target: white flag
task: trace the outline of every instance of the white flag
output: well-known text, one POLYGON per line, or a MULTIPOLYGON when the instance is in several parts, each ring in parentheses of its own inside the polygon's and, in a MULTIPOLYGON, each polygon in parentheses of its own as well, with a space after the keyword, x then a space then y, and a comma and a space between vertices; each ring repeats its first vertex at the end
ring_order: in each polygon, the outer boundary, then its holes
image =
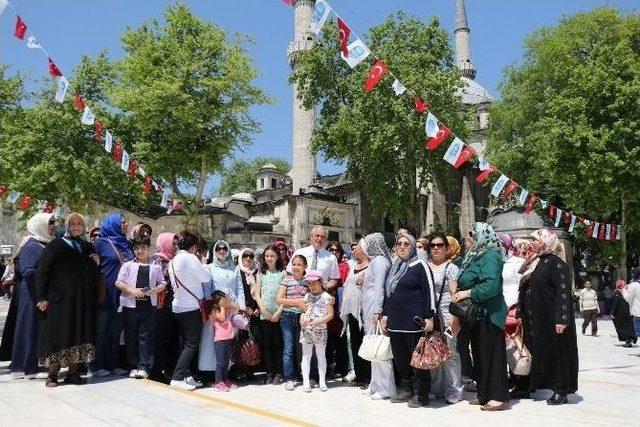
POLYGON ((69 83, 67 79, 63 76, 61 76, 58 80, 58 87, 55 96, 55 100, 60 103, 63 103, 69 86, 69 83))
POLYGON ((325 0, 316 0, 311 25, 311 31, 318 36, 321 30, 329 16, 332 11, 332 9, 329 5, 325 0))
POLYGON ((164 189, 161 201, 160 206, 165 207, 165 208, 168 207, 169 197, 170 196, 169 191, 168 189, 164 189))
POLYGON ((126 172, 128 172, 130 163, 130 156, 127 152, 123 150, 123 152, 121 164, 121 169, 126 172))
POLYGON ((509 180, 509 178, 503 174, 499 177, 499 178, 495 183, 492 188, 491 195, 495 197, 498 197, 509 180))
POLYGON ((446 161, 452 165, 455 165, 464 147, 464 142, 457 137, 455 137, 453 141, 447 150, 442 159, 446 161))
POLYGON ((597 239, 598 238, 598 234, 600 225, 600 223, 595 223, 593 230, 592 237, 597 239))
POLYGON ((9 204, 13 204, 17 202, 21 195, 21 193, 17 191, 12 191, 7 195, 6 202, 9 204))
POLYGON ((89 108, 89 107, 85 106, 83 114, 81 119, 81 123, 87 125, 94 125, 95 120, 95 116, 89 108))
POLYGON ((521 205, 525 205, 527 198, 529 194, 528 190, 524 189, 522 189, 522 190, 519 197, 519 204, 521 205))
POLYGON ((406 90, 406 88, 400 80, 396 79, 395 79, 392 85, 394 91, 397 96, 402 95, 406 90))
POLYGON ((548 208, 547 207, 547 201, 545 200, 540 200, 541 206, 544 209, 548 208))
POLYGON ((479 157, 479 161, 478 166, 480 170, 480 171, 484 171, 490 168, 490 163, 483 157, 479 157))
POLYGON ((104 149, 109 153, 113 152, 112 151, 113 145, 113 138, 109 131, 105 131, 104 149))
POLYGON ((622 229, 622 225, 617 225, 616 240, 620 240, 623 231, 622 229))
POLYGON ((555 228, 556 226, 556 228, 560 226, 561 218, 562 220, 562 215, 563 213, 561 209, 556 209, 555 228))
POLYGON ((32 35, 30 35, 27 39, 26 46, 31 49, 38 49, 43 50, 42 46, 38 43, 36 37, 32 35))
POLYGON ((8 1, 6 0, 0 0, 0 14, 1 16, 8 4, 8 1))
POLYGON ((576 220, 576 216, 575 215, 571 215, 571 221, 569 227, 569 233, 573 232, 573 231, 575 227, 576 220))
POLYGON ((433 138, 437 136, 439 129, 438 123, 438 119, 430 112, 429 112, 426 120, 425 129, 426 135, 431 138, 433 138))
POLYGON ((146 173, 142 168, 138 166, 138 172, 139 176, 144 177, 146 177, 146 173))
POLYGON ((358 38, 357 40, 348 45, 348 57, 345 57, 342 52, 341 55, 342 59, 346 61, 350 68, 354 68, 370 55, 371 52, 364 42, 358 38))
POLYGON ((606 230, 605 239, 607 240, 611 240, 611 224, 606 224, 606 230))

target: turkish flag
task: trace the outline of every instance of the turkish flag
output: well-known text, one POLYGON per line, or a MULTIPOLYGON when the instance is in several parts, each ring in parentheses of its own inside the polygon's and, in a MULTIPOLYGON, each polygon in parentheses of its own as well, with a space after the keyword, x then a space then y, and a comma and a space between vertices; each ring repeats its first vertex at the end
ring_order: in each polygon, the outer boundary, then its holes
POLYGON ((466 145, 465 145, 460 154, 457 160, 454 165, 454 168, 458 169, 468 161, 475 155, 475 151, 470 146, 466 145))
POLYGON ((539 199, 539 197, 535 195, 531 195, 525 207, 524 212, 524 213, 528 214, 532 212, 535 206, 535 205, 539 199))
POLYGON ((451 134, 451 130, 444 125, 440 123, 439 129, 435 137, 429 139, 427 146, 427 150, 433 151, 437 149, 451 134))
POLYGON ((549 217, 551 218, 555 218, 556 211, 556 207, 554 205, 550 205, 549 210, 549 217))
POLYGON ((151 179, 149 175, 146 175, 144 179, 143 190, 144 195, 148 195, 150 193, 151 185, 151 179))
POLYGON ((610 239, 612 240, 616 240, 617 234, 617 226, 612 224, 611 227, 611 232, 610 239))
POLYGON ((585 219, 583 217, 579 216, 577 217, 577 221, 581 223, 582 224, 584 224, 585 219))
POLYGON ((425 111, 429 108, 429 104, 428 101, 423 101, 420 97, 416 97, 414 100, 414 104, 416 109, 419 113, 423 113, 425 111))
POLYGON ((133 159, 131 159, 129 165, 128 174, 129 172, 130 179, 134 179, 137 167, 136 161, 133 159))
POLYGON ((122 161, 123 152, 123 148, 119 139, 116 139, 116 143, 114 145, 112 154, 117 164, 120 165, 122 161))
POLYGON ((345 58, 348 58, 348 46, 347 48, 349 37, 351 32, 348 26, 344 22, 341 18, 338 18, 338 32, 340 44, 341 51, 345 58))
POLYGON ((598 239, 600 240, 604 240, 605 238, 605 224, 600 224, 598 235, 598 239))
POLYGON ((0 197, 3 197, 6 193, 8 190, 6 186, 2 185, 0 185, 0 197))
POLYGON ((569 224, 571 222, 571 218, 572 214, 568 212, 565 212, 564 218, 564 222, 565 224, 569 224))
POLYGON ((49 74, 52 76, 57 77, 61 77, 62 75, 62 73, 55 63, 53 61, 51 58, 48 58, 49 68, 49 74))
POLYGON ((503 192, 503 196, 505 200, 506 199, 518 188, 518 184, 515 181, 511 180, 504 190, 503 192))
POLYGON ((48 213, 53 213, 55 206, 53 203, 47 201, 46 203, 45 201, 45 205, 43 209, 43 212, 48 213))
POLYGON ((30 196, 26 195, 25 195, 18 201, 17 206, 20 209, 25 210, 29 208, 32 200, 30 196))
POLYGON ((15 28, 14 32, 14 36, 22 40, 24 40, 25 35, 27 30, 27 26, 20 16, 17 15, 16 18, 15 28))
POLYGON ((74 105, 75 105, 76 110, 80 111, 84 111, 86 105, 83 99, 80 95, 76 95, 75 101, 74 105))
POLYGON ((594 226, 595 224, 592 220, 587 227, 586 230, 586 236, 588 237, 592 237, 594 226))
POLYGON ((102 121, 96 121, 95 124, 94 138, 98 141, 102 141, 103 140, 103 136, 104 124, 102 121))
POLYGON ((490 174, 495 172, 495 168, 490 165, 476 177, 476 182, 480 184, 482 184, 487 181, 488 178, 490 174))
POLYGON ((372 90, 378 83, 381 79, 384 74, 388 71, 388 67, 380 60, 377 60, 373 67, 371 69, 364 86, 367 92, 372 90))

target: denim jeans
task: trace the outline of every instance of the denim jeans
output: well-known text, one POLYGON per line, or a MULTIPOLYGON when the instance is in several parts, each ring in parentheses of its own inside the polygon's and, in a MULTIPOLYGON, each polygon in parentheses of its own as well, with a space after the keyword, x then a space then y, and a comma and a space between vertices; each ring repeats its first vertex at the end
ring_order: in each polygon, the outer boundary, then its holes
POLYGON ((120 315, 115 308, 108 308, 106 309, 98 309, 96 320, 95 349, 95 359, 93 363, 93 371, 97 371, 102 369, 111 370, 118 368, 118 356, 120 335, 122 331, 122 320, 120 315))
POLYGON ((280 322, 283 338, 283 370, 285 381, 295 381, 295 365, 297 360, 296 353, 297 344, 299 340, 300 328, 300 313, 288 312, 284 312, 281 318, 280 322))
POLYGON ((220 340, 214 342, 214 349, 216 356, 216 364, 215 379, 216 383, 228 381, 228 375, 230 362, 232 354, 234 339, 228 339, 226 340, 220 340))
POLYGON ((636 335, 640 340, 640 317, 632 316, 633 326, 636 335))

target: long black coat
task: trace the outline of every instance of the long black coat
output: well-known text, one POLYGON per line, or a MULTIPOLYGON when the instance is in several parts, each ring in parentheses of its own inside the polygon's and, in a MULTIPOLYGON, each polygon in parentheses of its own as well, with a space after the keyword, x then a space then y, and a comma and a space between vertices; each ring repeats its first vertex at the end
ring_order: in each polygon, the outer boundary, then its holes
POLYGON ((38 355, 41 360, 61 350, 69 349, 82 344, 94 344, 95 315, 97 302, 98 267, 89 256, 94 250, 90 244, 83 241, 79 242, 81 251, 74 249, 62 239, 58 238, 47 245, 41 258, 36 273, 36 297, 38 301, 47 300, 49 304, 40 328, 38 347, 38 355))
POLYGON ((623 341, 632 340, 634 343, 638 340, 634 330, 629 305, 622 295, 620 291, 615 290, 611 299, 611 314, 613 317, 613 321, 618 337, 619 341, 623 341))
POLYGON ((525 343, 532 353, 532 366, 530 376, 530 388, 535 389, 549 388, 559 393, 574 393, 578 387, 578 352, 574 313, 572 308, 572 293, 571 280, 567 264, 556 255, 546 254, 541 256, 538 265, 531 275, 527 284, 520 289, 520 313, 523 322, 525 343), (562 334, 556 334, 556 324, 567 325, 562 334))

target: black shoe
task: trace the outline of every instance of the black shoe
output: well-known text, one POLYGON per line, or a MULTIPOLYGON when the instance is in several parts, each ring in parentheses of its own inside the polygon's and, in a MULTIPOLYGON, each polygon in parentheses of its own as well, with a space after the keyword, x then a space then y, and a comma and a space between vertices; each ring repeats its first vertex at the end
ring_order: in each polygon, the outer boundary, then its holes
POLYGON ((398 386, 398 391, 396 395, 391 397, 390 400, 393 403, 403 403, 407 402, 414 396, 413 389, 413 382, 410 380, 403 380, 399 388, 398 386))
POLYGON ((546 401, 548 405, 560 405, 567 404, 568 402, 567 395, 565 394, 561 394, 555 393, 546 401))
POLYGON ((273 381, 274 376, 271 374, 266 374, 263 378, 263 384, 271 384, 273 381))
POLYGON ((69 384, 78 385, 86 384, 86 379, 82 378, 81 377, 78 373, 74 374, 68 375, 67 376, 63 381, 65 385, 69 384))
POLYGON ((284 383, 284 379, 282 375, 281 374, 277 374, 275 375, 274 375, 272 383, 274 385, 280 385, 284 383))
POLYGON ((510 398, 513 399, 530 399, 530 392, 525 390, 521 390, 515 389, 514 390, 510 392, 510 398))
POLYGON ((408 407, 412 408, 416 408, 425 407, 429 405, 429 400, 428 396, 421 397, 417 395, 414 395, 408 402, 408 407))

